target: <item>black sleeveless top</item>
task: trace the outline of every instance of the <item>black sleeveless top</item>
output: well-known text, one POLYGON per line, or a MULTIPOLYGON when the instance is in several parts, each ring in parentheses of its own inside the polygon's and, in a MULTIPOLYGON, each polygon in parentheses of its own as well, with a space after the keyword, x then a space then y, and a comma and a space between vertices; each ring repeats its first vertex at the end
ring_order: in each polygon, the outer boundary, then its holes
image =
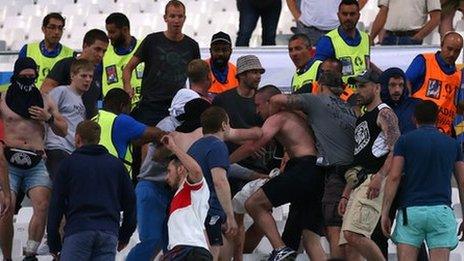
POLYGON ((354 164, 359 165, 366 169, 368 173, 377 173, 383 165, 389 152, 386 142, 386 137, 377 123, 378 115, 381 109, 388 107, 389 106, 381 102, 374 110, 367 112, 356 120, 355 141, 356 143, 354 153, 354 164))

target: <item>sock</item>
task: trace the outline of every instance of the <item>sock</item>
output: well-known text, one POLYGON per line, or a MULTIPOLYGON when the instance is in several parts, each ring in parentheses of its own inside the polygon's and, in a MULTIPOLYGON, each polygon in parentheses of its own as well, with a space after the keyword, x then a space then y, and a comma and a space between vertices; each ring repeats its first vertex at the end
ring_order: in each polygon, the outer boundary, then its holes
POLYGON ((41 243, 33 240, 29 240, 26 242, 26 246, 24 250, 26 256, 35 255, 40 244, 41 243))

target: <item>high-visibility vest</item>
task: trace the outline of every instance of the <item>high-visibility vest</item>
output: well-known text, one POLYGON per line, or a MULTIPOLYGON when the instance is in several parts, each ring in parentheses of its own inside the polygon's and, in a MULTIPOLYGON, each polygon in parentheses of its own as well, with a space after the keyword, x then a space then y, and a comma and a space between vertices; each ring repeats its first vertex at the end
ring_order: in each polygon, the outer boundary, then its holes
POLYGON ((96 122, 100 125, 101 129, 100 141, 99 144, 103 146, 107 149, 109 153, 118 158, 122 160, 127 169, 128 172, 131 176, 132 172, 131 168, 132 160, 131 147, 129 143, 126 150, 123 155, 119 155, 115 145, 113 134, 113 128, 117 115, 111 112, 103 110, 99 110, 99 112, 92 120, 96 122))
POLYGON ((26 56, 32 58, 36 63, 38 67, 38 77, 36 81, 36 85, 39 89, 43 82, 57 61, 58 61, 64 58, 71 57, 74 55, 74 50, 61 44, 59 44, 60 51, 57 56, 53 57, 48 57, 42 54, 40 47, 40 42, 36 42, 27 44, 26 51, 26 56))
POLYGON ((433 53, 422 54, 425 59, 425 75, 423 84, 416 92, 412 94, 412 97, 432 101, 438 105, 439 109, 437 122, 437 126, 440 131, 449 135, 452 133, 453 122, 456 115, 457 108, 455 102, 456 96, 461 83, 461 73, 456 70, 453 74, 449 75, 442 71, 433 53))
MULTIPOLYGON (((299 75, 297 71, 293 76, 292 81, 292 92, 296 91, 305 85, 306 85, 315 81, 317 77, 318 69, 322 61, 316 60, 315 60, 309 69, 305 72, 299 75)), ((312 94, 314 91, 314 87, 311 89, 313 89, 312 94)))
MULTIPOLYGON (((229 62, 228 63, 228 71, 227 78, 225 83, 222 83, 216 79, 216 78, 212 72, 212 70, 210 74, 212 81, 212 83, 208 91, 208 92, 216 94, 219 94, 226 91, 234 88, 238 86, 238 80, 236 77, 236 72, 237 70, 235 65, 229 62)), ((210 59, 207 59, 206 61, 211 67, 210 60, 210 59)))
MULTIPOLYGON (((107 92, 113 88, 123 88, 123 84, 122 75, 124 66, 128 63, 138 48, 142 41, 136 41, 136 45, 130 53, 124 55, 120 55, 115 52, 114 47, 110 44, 103 58, 102 90, 103 98, 107 92)), ((140 97, 142 77, 143 77, 144 63, 139 63, 135 69, 132 73, 131 82, 131 86, 135 89, 135 94, 132 100, 132 105, 139 101, 140 97)))
MULTIPOLYGON (((340 99, 346 102, 348 102, 349 98, 355 93, 352 89, 347 86, 346 85, 344 91, 339 95, 340 99)), ((321 92, 320 86, 319 85, 317 81, 313 81, 315 82, 312 82, 312 92, 313 94, 317 94, 321 92)))
MULTIPOLYGON (((341 61, 342 65, 342 70, 343 80, 346 84, 349 77, 360 75, 369 68, 370 60, 370 50, 369 37, 366 32, 359 31, 361 38, 360 43, 356 46, 351 46, 346 43, 341 36, 337 28, 326 34, 331 39, 332 43, 335 53, 335 57, 341 61)), ((357 88, 354 86, 350 86, 350 88, 357 88)))

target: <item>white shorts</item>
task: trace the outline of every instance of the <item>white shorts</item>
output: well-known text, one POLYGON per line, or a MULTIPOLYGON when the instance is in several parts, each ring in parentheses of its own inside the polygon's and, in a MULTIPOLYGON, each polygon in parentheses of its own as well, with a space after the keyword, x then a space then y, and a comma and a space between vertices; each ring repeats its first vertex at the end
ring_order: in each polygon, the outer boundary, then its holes
POLYGON ((247 183, 234 197, 232 201, 232 204, 234 212, 238 214, 243 214, 247 213, 244 204, 245 206, 245 201, 254 193, 265 183, 269 180, 267 179, 257 179, 247 183))

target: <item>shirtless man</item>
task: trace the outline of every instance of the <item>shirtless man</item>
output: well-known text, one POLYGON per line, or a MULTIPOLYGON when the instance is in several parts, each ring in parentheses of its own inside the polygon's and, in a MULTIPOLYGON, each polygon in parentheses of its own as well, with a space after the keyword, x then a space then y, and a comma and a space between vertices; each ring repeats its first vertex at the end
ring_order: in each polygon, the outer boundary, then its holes
MULTIPOLYGON (((47 124, 58 136, 65 137, 67 133, 67 123, 59 113, 56 106, 47 95, 41 95, 39 90, 35 87, 34 82, 37 77, 37 65, 31 58, 27 57, 16 60, 10 86, 6 94, 0 95, 0 114, 5 126, 5 155, 8 162, 8 168, 10 183, 10 190, 12 191, 11 208, 15 206, 16 197, 19 191, 24 191, 30 197, 33 208, 33 214, 29 223, 28 238, 24 252, 25 260, 36 260, 35 256, 38 247, 43 236, 52 184, 44 162, 44 137, 47 124)), ((0 241, 4 260, 11 260, 13 232, 13 210, 6 217, 0 220, 0 241)))
POLYGON ((322 174, 318 173, 316 166, 316 150, 314 140, 310 134, 310 130, 304 119, 294 112, 284 111, 271 115, 270 113, 269 98, 282 92, 274 86, 267 86, 258 90, 255 96, 255 102, 258 112, 262 118, 266 120, 262 127, 263 134, 260 138, 243 145, 230 155, 231 162, 236 162, 250 155, 268 143, 272 138, 276 138, 285 148, 289 158, 283 173, 267 182, 245 202, 245 208, 253 219, 264 232, 274 249, 269 260, 283 260, 287 258, 294 259, 296 255, 295 251, 286 246, 279 234, 276 224, 271 213, 272 208, 288 203, 293 205, 292 209, 301 214, 300 218, 302 222, 298 224, 303 230, 304 246, 311 260, 325 260, 325 255, 320 243, 319 235, 322 231, 322 208, 321 203, 324 179, 322 174))

